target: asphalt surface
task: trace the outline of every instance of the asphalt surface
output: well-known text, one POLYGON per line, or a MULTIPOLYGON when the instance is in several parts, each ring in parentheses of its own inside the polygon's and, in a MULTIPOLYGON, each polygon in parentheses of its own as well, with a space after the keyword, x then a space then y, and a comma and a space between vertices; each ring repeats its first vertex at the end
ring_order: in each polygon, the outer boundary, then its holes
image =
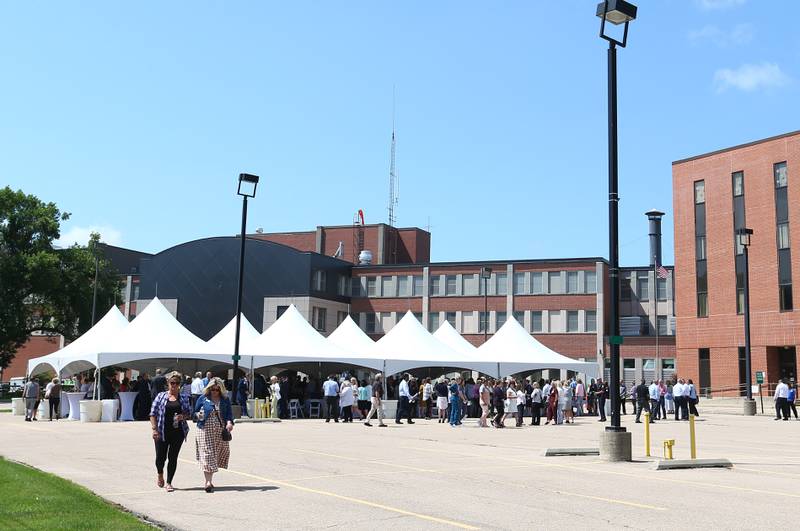
MULTIPOLYGON (((800 497, 800 422, 720 415, 700 418, 696 424, 698 458, 727 458, 734 462, 734 469, 653 471, 655 458, 645 458, 643 424, 633 424, 632 416, 622 417, 633 435, 634 463, 605 463, 594 457, 543 457, 546 447, 595 447, 603 424, 588 416, 571 425, 479 430, 470 420, 460 428, 421 419, 414 424, 381 428, 313 420, 238 425, 234 431, 230 469, 215 476, 216 493, 204 493, 202 474, 194 460, 194 427, 181 451, 174 494, 155 487, 154 452, 147 422, 87 424, 67 421, 28 423, 7 413, 0 414, 1 455, 70 479, 135 512, 177 529, 316 529, 323 528, 372 529, 387 526, 397 529, 531 529, 559 526, 581 529, 783 529, 793 520, 800 497)), ((675 438, 675 459, 689 458, 689 428, 686 422, 663 421, 652 425, 652 455, 662 456, 661 441, 675 438)))

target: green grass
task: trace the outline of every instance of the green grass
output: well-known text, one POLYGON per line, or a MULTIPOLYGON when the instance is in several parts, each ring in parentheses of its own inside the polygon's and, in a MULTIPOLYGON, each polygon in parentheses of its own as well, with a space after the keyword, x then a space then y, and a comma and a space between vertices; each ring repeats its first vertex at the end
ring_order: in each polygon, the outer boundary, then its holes
POLYGON ((134 516, 111 505, 88 490, 69 481, 24 465, 10 462, 0 457, 0 529, 47 530, 99 529, 130 530, 153 530, 134 516))

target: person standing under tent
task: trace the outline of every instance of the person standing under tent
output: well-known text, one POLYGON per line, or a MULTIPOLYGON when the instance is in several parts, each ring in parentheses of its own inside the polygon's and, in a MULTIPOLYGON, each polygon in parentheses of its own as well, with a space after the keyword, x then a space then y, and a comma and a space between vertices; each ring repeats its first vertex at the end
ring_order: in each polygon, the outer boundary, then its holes
POLYGON ((354 398, 352 386, 349 380, 345 379, 342 383, 339 393, 339 408, 342 410, 343 422, 353 422, 353 416, 352 409, 354 398))
POLYGON ((149 417, 149 413, 151 409, 152 402, 151 387, 149 377, 147 373, 142 373, 136 381, 134 389, 137 393, 134 406, 135 416, 136 420, 145 420, 149 417))
POLYGON ((564 388, 565 401, 563 410, 564 414, 564 419, 565 423, 574 423, 573 402, 573 396, 574 390, 571 385, 565 385, 564 388))
POLYGON ((48 415, 49 421, 52 421, 55 413, 56 420, 60 419, 60 405, 61 385, 60 381, 57 377, 48 383, 45 389, 45 397, 49 402, 49 413, 48 415))
POLYGON ((431 420, 432 405, 433 387, 430 376, 424 379, 423 387, 422 388, 423 396, 421 404, 424 410, 424 416, 425 420, 431 420))
POLYGON ((524 419, 524 412, 527 404, 528 396, 526 393, 523 385, 520 385, 516 391, 517 405, 517 410, 516 427, 522 427, 524 419))
POLYGON ((489 405, 491 401, 491 388, 488 381, 480 379, 479 396, 479 402, 481 410, 481 413, 478 424, 479 427, 488 427, 488 423, 487 420, 489 412, 489 405))
POLYGON ((38 381, 33 378, 30 378, 23 388, 23 393, 22 397, 24 398, 25 406, 25 421, 36 421, 35 416, 40 393, 40 387, 38 381))
POLYGON ((214 491, 213 476, 220 468, 227 469, 230 455, 229 443, 234 426, 232 407, 222 380, 214 377, 210 379, 208 384, 204 389, 203 395, 198 399, 194 412, 197 421, 196 458, 204 474, 205 482, 205 490, 208 494, 214 491))
POLYGON ((448 388, 449 392, 450 411, 449 420, 449 424, 453 427, 461 425, 461 420, 462 414, 461 410, 462 406, 462 398, 463 394, 459 383, 460 377, 457 379, 452 379, 448 388))
POLYGON ((157 368, 155 372, 156 375, 153 379, 151 383, 151 396, 154 397, 158 395, 158 394, 167 390, 167 381, 165 377, 162 373, 162 369, 157 368))
POLYGON ((586 402, 586 389, 581 379, 578 379, 576 383, 575 390, 577 416, 584 416, 584 406, 586 402))
POLYGON ((591 416, 597 416, 597 391, 598 387, 597 382, 593 377, 590 381, 588 392, 587 414, 591 416))
POLYGON ((434 389, 436 396, 437 408, 439 423, 445 423, 448 417, 446 416, 448 407, 448 388, 444 376, 441 376, 434 387, 434 389))
POLYGON ((531 406, 532 420, 531 425, 540 425, 542 405, 542 393, 538 382, 534 382, 532 387, 531 398, 531 406))
POLYGON ((149 416, 156 453, 157 486, 161 488, 165 486, 168 493, 174 490, 172 483, 177 466, 178 456, 182 445, 188 435, 189 430, 187 420, 191 417, 191 413, 189 396, 181 393, 181 376, 176 372, 170 375, 167 391, 159 393, 153 400, 149 416), (164 477, 164 466, 168 458, 166 484, 164 477))
POLYGON ((388 426, 384 422, 384 414, 382 406, 382 399, 384 391, 384 387, 381 373, 377 373, 374 378, 373 383, 371 386, 371 408, 366 417, 365 426, 369 427, 373 426, 369 422, 372 418, 376 414, 379 421, 379 427, 384 427, 388 426))
POLYGON ((503 421, 505 417, 505 411, 504 411, 506 395, 506 390, 504 386, 504 382, 501 380, 496 380, 492 397, 495 410, 495 416, 492 423, 495 428, 505 428, 503 421))
POLYGON ((367 419, 367 414, 370 408, 370 389, 367 385, 366 380, 362 380, 357 390, 358 396, 357 406, 362 419, 367 419))
POLYGON ((339 413, 338 409, 339 395, 339 386, 335 379, 335 375, 331 374, 323 384, 323 393, 326 403, 327 408, 326 419, 326 423, 330 422, 332 417, 337 424, 339 421, 339 413))
POLYGON ((281 397, 281 391, 277 376, 272 376, 270 379, 270 403, 271 409, 270 414, 271 418, 275 419, 279 418, 279 401, 281 397))
POLYGON ((395 421, 396 424, 402 424, 401 418, 407 417, 407 423, 412 424, 414 423, 411 417, 410 406, 410 401, 412 397, 409 387, 410 374, 404 372, 398 388, 398 400, 395 421))

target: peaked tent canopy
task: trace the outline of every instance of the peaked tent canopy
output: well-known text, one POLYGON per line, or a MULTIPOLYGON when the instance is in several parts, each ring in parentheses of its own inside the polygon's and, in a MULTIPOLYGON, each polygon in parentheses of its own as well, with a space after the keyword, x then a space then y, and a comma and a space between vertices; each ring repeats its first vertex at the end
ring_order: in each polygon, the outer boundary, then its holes
POLYGON ((530 334, 514 319, 509 319, 486 343, 477 348, 477 358, 493 360, 497 363, 496 373, 499 367, 500 376, 505 376, 528 370, 551 369, 565 369, 583 373, 590 377, 596 377, 598 373, 597 362, 581 362, 562 355, 545 346, 530 334))
POLYGON ((360 357, 371 357, 376 343, 365 333, 361 329, 349 315, 342 321, 342 322, 326 339, 345 351, 354 353, 360 357))
MULTIPOLYGON (((234 316, 229 323, 210 339, 206 343, 208 352, 218 354, 232 355, 235 349, 236 317, 234 316)), ((255 350, 255 342, 261 336, 256 329, 242 313, 241 315, 240 342, 239 352, 242 354, 251 355, 255 350)))
POLYGON ((62 360, 91 354, 103 345, 108 343, 122 332, 129 324, 127 320, 115 305, 92 327, 74 341, 57 351, 42 357, 29 359, 27 370, 28 375, 33 376, 47 372, 51 370, 61 376, 61 370, 65 364, 62 360))
POLYGON ((467 357, 467 359, 477 359, 477 348, 473 345, 460 334, 453 327, 446 319, 433 334, 434 337, 451 348, 467 357))
POLYGON ((383 365, 383 360, 358 355, 355 351, 344 350, 332 342, 328 341, 313 328, 297 309, 294 305, 290 305, 280 318, 265 331, 254 343, 254 368, 287 363, 318 362, 340 363, 361 366, 381 370, 383 365))
POLYGON ((386 374, 393 374, 414 368, 425 367, 449 367, 475 370, 489 375, 497 364, 477 361, 453 349, 429 333, 409 310, 400 321, 385 335, 375 343, 374 356, 386 360, 386 374))

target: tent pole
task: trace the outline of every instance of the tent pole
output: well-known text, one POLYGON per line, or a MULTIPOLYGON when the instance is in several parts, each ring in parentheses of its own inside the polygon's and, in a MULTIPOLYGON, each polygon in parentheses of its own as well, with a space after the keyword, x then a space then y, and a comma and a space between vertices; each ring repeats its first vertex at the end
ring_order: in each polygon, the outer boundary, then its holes
POLYGON ((500 369, 500 362, 497 362, 497 378, 499 379, 501 378, 500 369))

